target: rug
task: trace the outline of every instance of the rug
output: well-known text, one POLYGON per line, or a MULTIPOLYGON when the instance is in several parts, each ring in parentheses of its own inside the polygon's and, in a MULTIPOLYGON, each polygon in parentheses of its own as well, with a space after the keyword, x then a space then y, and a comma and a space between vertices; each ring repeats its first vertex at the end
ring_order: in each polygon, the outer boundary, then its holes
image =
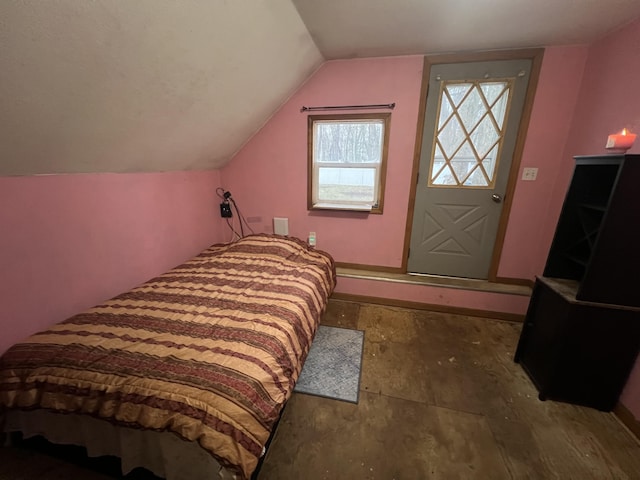
POLYGON ((299 379, 293 391, 355 403, 358 403, 364 336, 364 331, 320 325, 314 339, 299 379))

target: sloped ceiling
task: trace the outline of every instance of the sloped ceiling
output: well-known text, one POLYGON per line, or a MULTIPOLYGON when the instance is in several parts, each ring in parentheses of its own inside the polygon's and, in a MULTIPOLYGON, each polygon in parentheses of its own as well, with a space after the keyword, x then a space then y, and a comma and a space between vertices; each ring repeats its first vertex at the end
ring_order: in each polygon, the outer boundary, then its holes
POLYGON ((324 61, 290 0, 177 0, 56 0, 4 0, 0 2, 0 175, 48 174, 52 173, 154 171, 215 168, 225 163, 303 81, 324 61))
POLYGON ((640 0, 177 0, 0 0, 0 175, 20 175, 89 172, 135 172, 218 168, 225 164, 325 59, 588 43, 640 15, 640 0))

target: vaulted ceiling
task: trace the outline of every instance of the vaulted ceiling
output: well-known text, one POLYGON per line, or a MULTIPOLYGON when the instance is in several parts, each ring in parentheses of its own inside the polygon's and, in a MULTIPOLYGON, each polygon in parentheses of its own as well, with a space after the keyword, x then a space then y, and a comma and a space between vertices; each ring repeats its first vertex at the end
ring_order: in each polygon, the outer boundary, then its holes
POLYGON ((7 0, 0 2, 0 175, 19 175, 90 172, 135 172, 217 168, 225 164, 324 60, 368 56, 398 55, 588 43, 640 16, 639 0, 359 0, 119 0, 59 0, 55 2, 7 0))

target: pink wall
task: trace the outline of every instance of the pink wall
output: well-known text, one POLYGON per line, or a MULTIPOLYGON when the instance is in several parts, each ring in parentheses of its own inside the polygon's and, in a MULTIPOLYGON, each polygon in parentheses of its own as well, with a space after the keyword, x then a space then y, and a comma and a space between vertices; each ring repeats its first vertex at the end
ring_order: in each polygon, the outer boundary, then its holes
MULTIPOLYGON (((640 18, 624 28, 610 35, 590 46, 588 62, 586 66, 576 114, 568 144, 570 154, 591 154, 606 153, 605 146, 608 134, 620 131, 625 127, 640 135, 640 99, 638 95, 638 87, 640 83, 640 18)), ((640 153, 640 141, 637 141, 628 153, 640 153)))
POLYGON ((219 185, 219 171, 185 172, 124 174, 92 174, 10 177, 0 177, 0 223, 2 230, 0 237, 0 354, 13 343, 32 333, 126 290, 180 263, 219 239, 221 228, 214 189, 219 185))
POLYGON ((418 111, 423 59, 419 56, 377 59, 343 60, 326 62, 248 143, 221 172, 224 186, 232 192, 246 216, 261 216, 264 222, 257 227, 271 232, 273 216, 288 217, 290 234, 305 239, 310 231, 316 231, 318 247, 330 251, 337 261, 388 266, 397 266, 401 263, 418 111), (370 215, 355 213, 328 213, 307 211, 307 114, 299 113, 302 106, 358 104, 379 104, 392 102, 397 105, 392 113, 386 186, 383 215, 370 215))
POLYGON ((559 198, 552 196, 559 172, 569 170, 572 164, 572 158, 565 155, 565 145, 578 99, 579 88, 588 52, 588 47, 555 47, 546 49, 542 66, 523 153, 519 176, 521 178, 523 168, 538 167, 537 181, 518 181, 511 210, 498 273, 501 277, 524 278, 532 279, 542 273, 564 195, 559 198))
MULTIPOLYGON (((605 153, 604 147, 608 134, 620 131, 624 126, 634 132, 640 134, 640 96, 638 92, 640 84, 640 18, 625 28, 606 37, 591 46, 580 93, 578 106, 565 153, 567 158, 577 154, 594 154, 605 153)), ((621 398, 622 403, 633 412, 636 418, 640 420, 640 361, 638 361, 621 398)), ((570 168, 565 170, 557 185, 556 197, 563 197, 571 172, 570 168)), ((640 141, 637 141, 628 153, 640 153, 640 141)), ((638 228, 636 224, 629 228, 638 228)))
MULTIPOLYGON (((317 233, 318 247, 328 251, 340 262, 397 267, 401 266, 415 141, 422 71, 422 56, 409 56, 332 61, 326 63, 316 73, 247 144, 221 172, 223 184, 242 202, 245 215, 262 217, 262 230, 270 232, 272 216, 289 217, 291 235, 306 238, 310 230, 317 233), (300 113, 300 106, 380 103, 397 102, 392 114, 384 215, 309 212, 306 208, 307 115, 300 113)), ((586 47, 559 47, 546 49, 522 164, 539 168, 538 180, 534 182, 518 182, 499 269, 499 276, 532 279, 540 270, 546 256, 546 248, 540 248, 542 231, 549 220, 546 212, 554 181, 561 164, 564 143, 571 121, 586 56, 586 47)))

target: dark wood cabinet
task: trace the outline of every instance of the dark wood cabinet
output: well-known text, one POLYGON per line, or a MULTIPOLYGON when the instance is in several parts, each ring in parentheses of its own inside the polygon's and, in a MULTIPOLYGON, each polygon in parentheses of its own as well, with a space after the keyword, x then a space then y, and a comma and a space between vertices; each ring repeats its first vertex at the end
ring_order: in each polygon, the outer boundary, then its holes
POLYGON ((640 344, 640 297, 638 275, 640 268, 640 225, 640 155, 609 155, 605 156, 576 157, 576 166, 560 217, 543 275, 537 278, 514 360, 521 364, 540 392, 540 398, 564 401, 608 411, 614 407, 637 357, 640 344))
POLYGON ((515 360, 520 363, 538 389, 541 398, 563 401, 609 411, 615 406, 637 357, 640 340, 640 308, 581 301, 576 299, 577 281, 539 277, 536 282, 516 353, 515 360))

